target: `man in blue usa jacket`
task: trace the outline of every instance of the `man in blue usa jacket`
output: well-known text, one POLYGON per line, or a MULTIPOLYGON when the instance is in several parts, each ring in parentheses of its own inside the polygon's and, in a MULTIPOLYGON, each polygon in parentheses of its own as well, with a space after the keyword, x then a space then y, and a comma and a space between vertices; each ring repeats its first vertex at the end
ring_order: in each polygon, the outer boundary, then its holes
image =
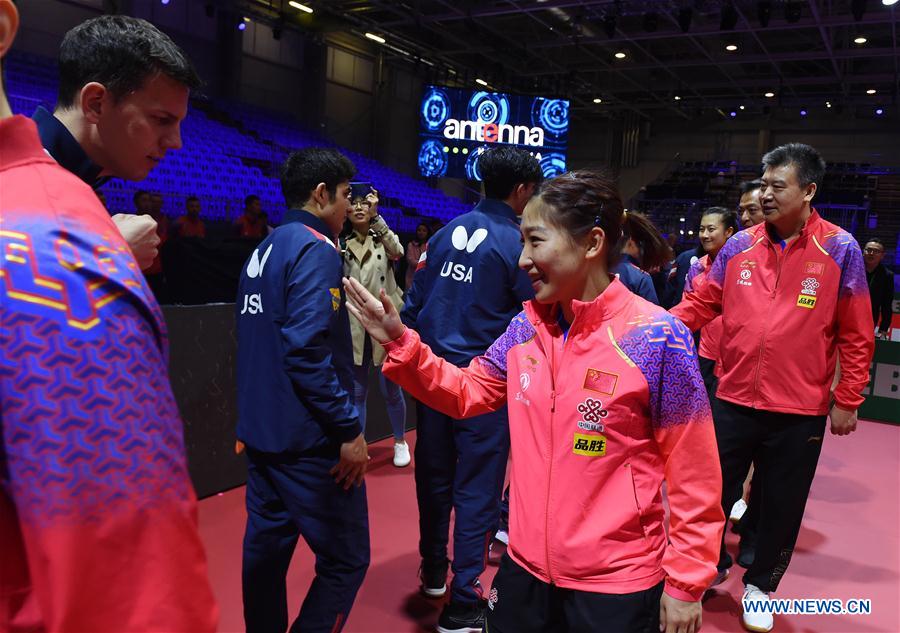
POLYGON ((290 631, 333 633, 342 629, 368 567, 370 556, 366 492, 363 481, 369 457, 352 398, 352 344, 341 281, 343 265, 335 244, 349 207, 350 181, 356 170, 351 162, 335 150, 312 148, 290 154, 281 170, 281 183, 288 210, 281 225, 255 249, 241 274, 237 299, 238 362, 238 438, 245 446, 248 462, 246 501, 248 518, 243 548, 243 584, 244 614, 247 632, 287 631, 286 573, 298 538, 302 536, 316 556, 316 576, 290 631))
MULTIPOLYGON (((401 316, 437 354, 457 366, 467 366, 472 359, 484 353, 533 294, 528 277, 517 266, 522 246, 518 219, 542 178, 540 164, 526 151, 510 147, 489 148, 478 160, 484 183, 485 198, 471 211, 456 218, 431 238, 417 270, 401 316)), ((446 591, 447 550, 451 509, 455 510, 453 576, 450 601, 443 610, 436 629, 441 633, 480 632, 484 623, 479 578, 485 567, 486 545, 498 524, 500 495, 504 480, 510 444, 506 409, 459 421, 417 402, 418 415, 415 478, 420 517, 420 543, 422 591, 427 597, 442 597, 446 591)))

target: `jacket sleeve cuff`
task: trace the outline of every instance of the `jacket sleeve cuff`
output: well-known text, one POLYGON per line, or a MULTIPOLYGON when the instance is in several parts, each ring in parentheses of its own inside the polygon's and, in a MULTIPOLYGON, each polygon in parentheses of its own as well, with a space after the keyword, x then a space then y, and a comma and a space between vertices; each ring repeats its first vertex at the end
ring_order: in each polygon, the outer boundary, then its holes
POLYGON ((690 592, 675 586, 667 579, 664 588, 665 593, 672 597, 682 601, 691 602, 696 602, 701 600, 704 590, 694 591, 690 591, 690 592))
POLYGON ((406 360, 409 355, 409 351, 416 341, 416 336, 409 327, 405 327, 403 333, 397 338, 382 344, 382 346, 387 354, 396 360, 406 360))
POLYGON ((856 411, 865 400, 861 395, 850 392, 845 387, 844 389, 839 383, 834 392, 834 401, 837 406, 846 411, 856 411))
POLYGON ((341 444, 355 440, 362 432, 362 428, 357 419, 353 421, 352 425, 347 426, 343 426, 335 430, 330 434, 337 442, 341 444))

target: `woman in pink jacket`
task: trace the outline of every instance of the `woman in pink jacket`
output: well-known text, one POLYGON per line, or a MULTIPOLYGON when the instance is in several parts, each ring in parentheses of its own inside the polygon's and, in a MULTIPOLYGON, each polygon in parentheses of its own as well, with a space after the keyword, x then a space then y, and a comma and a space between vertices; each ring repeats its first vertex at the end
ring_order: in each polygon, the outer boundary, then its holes
POLYGON ((720 469, 711 417, 690 331, 669 313, 629 292, 610 272, 620 249, 615 248, 625 226, 630 235, 646 233, 646 219, 625 213, 613 182, 595 171, 577 171, 550 180, 524 210, 521 228, 525 244, 519 264, 530 276, 536 294, 488 351, 465 368, 457 368, 435 356, 414 331, 404 327, 387 296, 377 300, 355 281, 345 280, 350 310, 386 348, 385 374, 428 404, 456 418, 480 414, 508 404, 511 441, 511 526, 509 547, 488 597, 485 630, 494 633, 579 631, 695 633, 701 625, 700 598, 715 576, 722 526, 720 469), (661 485, 666 480, 671 513, 667 532, 661 485))

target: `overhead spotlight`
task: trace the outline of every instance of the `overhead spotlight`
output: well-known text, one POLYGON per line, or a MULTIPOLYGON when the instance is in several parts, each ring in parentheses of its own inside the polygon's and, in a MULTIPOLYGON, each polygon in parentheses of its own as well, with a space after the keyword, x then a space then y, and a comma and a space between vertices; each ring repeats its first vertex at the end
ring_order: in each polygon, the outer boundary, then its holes
POLYGON ((738 47, 734 44, 728 44, 730 45, 726 45, 725 50, 731 52, 737 51, 738 47))
POLYGON ((165 6, 166 5, 168 5, 170 0, 161 0, 161 4, 165 6))
POLYGON ((658 25, 658 14, 654 12, 649 12, 644 14, 643 19, 643 30, 646 32, 653 32, 657 31, 658 25))
POLYGON ((680 230, 679 233, 680 235, 684 235, 685 233, 685 231, 684 230, 680 230))
POLYGON ((476 83, 483 86, 488 86, 488 83, 484 80, 480 78, 476 78, 475 80, 475 84, 476 83))
POLYGON ((380 44, 384 44, 386 40, 382 37, 372 33, 366 31, 365 37, 370 40, 374 41, 380 44))
POLYGON ((726 31, 727 30, 733 30, 737 24, 738 16, 737 9, 730 3, 722 7, 720 23, 720 30, 726 31))
POLYGON ((617 22, 615 15, 611 14, 607 14, 603 19, 602 23, 603 29, 606 34, 609 38, 614 38, 616 30, 617 22))
POLYGON ((678 18, 678 23, 683 33, 687 33, 690 29, 693 15, 693 9, 690 7, 679 9, 678 18))
POLYGON ((858 21, 862 20, 867 8, 867 0, 851 0, 851 12, 855 20, 858 21))
POLYGON ((866 90, 866 92, 867 95, 873 95, 877 93, 877 90, 875 89, 870 89, 866 90))
POLYGON ((764 95, 764 97, 768 98, 772 98, 776 95, 774 93, 770 91, 771 92, 766 92, 764 95))
POLYGON ((602 103, 602 99, 598 97, 593 99, 593 103, 598 104, 602 103))
POLYGON ((737 112, 732 110, 732 111, 729 112, 730 117, 734 118, 737 116, 737 112))
POLYGON ((692 236, 694 234, 693 230, 689 230, 688 233, 689 236, 692 236))
POLYGON ((875 114, 879 116, 880 116, 883 114, 884 110, 882 108, 878 108, 875 110, 875 114))
POLYGON ((768 0, 757 2, 757 17, 761 26, 763 27, 767 27, 771 18, 772 2, 768 0))
POLYGON ((744 105, 740 105, 739 108, 739 110, 745 110, 745 106, 744 105))
POLYGON ((678 95, 675 95, 674 98, 675 101, 680 101, 681 99, 682 98, 678 95))
POLYGON ((313 9, 306 5, 299 2, 293 0, 288 1, 288 5, 303 12, 311 14, 313 13, 313 9))
POLYGON ((830 101, 827 101, 825 105, 826 105, 826 108, 832 108, 832 105, 830 101))
POLYGON ((892 6, 897 3, 898 0, 882 0, 882 4, 885 6, 892 6))
POLYGON ((243 31, 246 29, 247 25, 250 21, 250 18, 245 16, 239 22, 237 26, 238 30, 243 31))
POLYGON ((863 45, 867 43, 867 38, 863 36, 860 36, 854 39, 854 43, 858 45, 863 45))
POLYGON ((622 59, 626 58, 626 53, 621 51, 620 52, 616 52, 614 56, 618 59, 622 59))
POLYGON ((803 117, 807 116, 807 114, 808 114, 806 109, 801 109, 800 111, 800 115, 803 117))
POLYGON ((681 222, 685 222, 687 220, 683 217, 680 217, 679 221, 681 222))
POLYGON ((784 8, 786 22, 795 23, 799 21, 802 16, 802 4, 799 2, 789 0, 785 5, 785 10, 784 8))

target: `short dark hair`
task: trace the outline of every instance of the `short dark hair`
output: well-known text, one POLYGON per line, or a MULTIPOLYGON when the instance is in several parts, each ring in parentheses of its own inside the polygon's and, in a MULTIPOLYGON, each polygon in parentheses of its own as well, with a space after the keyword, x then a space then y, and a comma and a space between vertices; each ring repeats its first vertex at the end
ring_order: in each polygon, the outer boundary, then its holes
POLYGON ((762 183, 760 179, 756 179, 751 181, 746 181, 740 184, 740 195, 742 196, 753 191, 757 190, 762 188, 762 183))
POLYGON ((870 243, 875 243, 879 245, 884 249, 885 249, 885 247, 884 243, 881 239, 876 237, 871 237, 873 238, 868 239, 861 243, 864 245, 870 243))
POLYGON ((251 203, 255 201, 259 201, 260 200, 259 196, 254 194, 249 194, 251 195, 246 196, 244 202, 245 207, 251 203))
POLYGON ((193 195, 191 195, 185 199, 185 205, 190 202, 195 201, 200 202, 200 200, 197 196, 193 195))
POLYGON ((800 186, 805 187, 815 182, 818 186, 822 185, 826 169, 826 163, 817 150, 808 145, 800 143, 790 143, 780 146, 766 153, 762 159, 762 170, 793 164, 795 168, 800 186))
POLYGON ((524 149, 507 146, 502 146, 488 149, 478 158, 478 166, 483 180, 486 197, 501 200, 505 199, 510 196, 516 186, 523 183, 534 183, 539 186, 543 179, 543 174, 539 161, 524 149))
POLYGON ((293 208, 300 207, 308 201, 312 192, 320 183, 324 183, 330 197, 334 198, 338 184, 351 181, 356 172, 356 168, 350 160, 335 149, 311 147, 292 152, 283 163, 280 173, 281 186, 284 198, 288 206, 293 208))
POLYGON ((129 93, 140 88, 148 78, 158 73, 165 75, 191 89, 199 87, 201 82, 192 64, 182 49, 156 27, 145 20, 123 15, 105 15, 87 20, 66 33, 60 46, 59 61, 59 86, 57 107, 66 108, 73 106, 78 93, 87 83, 96 82, 103 84, 117 100, 129 93))
POLYGON ((140 189, 142 190, 137 190, 133 195, 133 201, 136 205, 138 198, 145 194, 149 196, 150 192, 146 190, 140 189))

